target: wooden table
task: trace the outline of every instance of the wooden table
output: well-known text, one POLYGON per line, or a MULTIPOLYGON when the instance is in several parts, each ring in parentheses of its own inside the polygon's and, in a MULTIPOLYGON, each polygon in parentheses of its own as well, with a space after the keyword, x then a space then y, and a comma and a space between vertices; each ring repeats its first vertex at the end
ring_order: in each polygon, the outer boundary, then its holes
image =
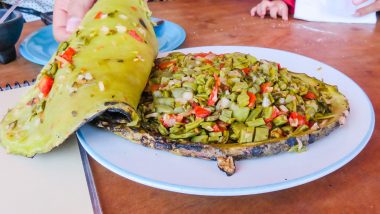
MULTIPOLYGON (((380 99, 376 98, 380 91, 380 24, 373 25, 361 24, 335 24, 306 22, 292 19, 286 22, 280 20, 262 19, 255 17, 250 17, 249 10, 257 1, 247 0, 195 0, 189 1, 179 0, 174 1, 150 3, 154 16, 170 20, 183 26, 187 33, 186 41, 181 47, 188 47, 212 45, 240 45, 264 47, 286 50, 313 58, 330 65, 343 72, 359 84, 369 96, 375 109, 377 120, 380 114, 380 99)), ((172 213, 176 212, 189 213, 217 213, 226 212, 233 213, 237 212, 250 213, 298 213, 302 212, 313 213, 380 213, 380 207, 380 138, 380 125, 376 124, 375 131, 368 145, 355 159, 340 169, 320 179, 300 186, 285 190, 257 195, 234 197, 211 197, 187 195, 165 191, 145 186, 123 178, 106 169, 93 160, 90 160, 100 200, 104 213, 172 213)), ((31 63, 19 56, 17 60, 7 65, 0 65, 0 85, 4 86, 6 82, 20 81, 26 79, 31 80, 37 75, 41 67, 31 63)), ((42 26, 40 22, 26 23, 21 39, 42 26)))

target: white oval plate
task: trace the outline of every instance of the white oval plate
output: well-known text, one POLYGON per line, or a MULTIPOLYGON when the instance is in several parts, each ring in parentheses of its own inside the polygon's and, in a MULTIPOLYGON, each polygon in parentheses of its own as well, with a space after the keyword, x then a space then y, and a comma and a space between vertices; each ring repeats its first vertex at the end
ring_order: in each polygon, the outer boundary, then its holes
MULTIPOLYGON (((233 46, 212 46, 176 50, 185 53, 209 52, 220 53, 239 52, 251 54, 260 59, 265 59, 278 62, 284 67, 296 72, 301 72, 325 81, 330 84, 337 85, 340 91, 348 98, 351 111, 346 124, 320 140, 310 145, 307 151, 302 153, 284 153, 267 157, 238 161, 236 173, 232 176, 228 177, 217 168, 216 162, 174 155, 168 152, 151 149, 130 142, 109 132, 87 125, 81 128, 77 133, 80 143, 92 157, 105 167, 114 172, 128 179, 150 186, 166 190, 190 194, 223 196, 255 194, 280 190, 303 184, 315 180, 336 170, 350 161, 365 147, 373 132, 375 120, 373 107, 367 96, 359 86, 344 74, 325 64, 307 57, 284 51, 264 48, 233 46)), ((161 57, 167 54, 161 53, 161 57)))

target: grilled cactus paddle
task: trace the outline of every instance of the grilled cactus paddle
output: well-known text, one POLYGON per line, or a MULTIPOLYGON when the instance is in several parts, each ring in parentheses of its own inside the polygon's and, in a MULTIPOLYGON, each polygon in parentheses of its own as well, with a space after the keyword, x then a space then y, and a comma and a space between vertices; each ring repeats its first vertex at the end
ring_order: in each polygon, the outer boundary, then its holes
POLYGON ((157 60, 155 69, 152 73, 139 105, 139 111, 142 119, 140 128, 129 128, 122 119, 106 113, 96 121, 97 125, 128 139, 148 147, 172 152, 176 154, 214 160, 218 160, 218 166, 229 175, 233 174, 235 170, 234 160, 271 155, 286 151, 302 151, 307 145, 328 134, 344 123, 349 110, 347 99, 333 86, 303 74, 291 72, 275 63, 262 60, 258 61, 255 57, 245 54, 237 53, 218 55, 211 53, 202 53, 185 55, 181 53, 173 53, 165 57, 157 60))
POLYGON ((84 18, 79 29, 65 42, 61 43, 56 53, 42 70, 35 84, 15 107, 8 112, 0 124, 0 142, 6 148, 7 152, 31 157, 38 153, 44 153, 59 145, 81 125, 106 111, 118 112, 124 115, 132 126, 137 116, 134 110, 137 106, 149 76, 154 60, 158 51, 158 45, 150 18, 150 12, 144 0, 99 0, 84 18))

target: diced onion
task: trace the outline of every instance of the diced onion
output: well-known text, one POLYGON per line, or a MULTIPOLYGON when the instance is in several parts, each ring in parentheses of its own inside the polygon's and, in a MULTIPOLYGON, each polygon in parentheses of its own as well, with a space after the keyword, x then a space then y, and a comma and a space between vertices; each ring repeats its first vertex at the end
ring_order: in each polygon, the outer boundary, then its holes
POLYGON ((118 33, 124 33, 128 30, 127 29, 125 26, 121 25, 117 25, 115 26, 118 33))
POLYGON ((266 94, 264 94, 262 104, 263 107, 269 107, 271 103, 269 97, 268 99, 268 95, 266 94))
POLYGON ((224 97, 223 96, 217 104, 216 107, 218 109, 225 109, 230 107, 231 103, 229 99, 224 97))
POLYGON ((283 105, 280 105, 279 107, 281 111, 286 112, 288 112, 289 111, 287 107, 283 105))
POLYGON ((100 91, 104 91, 105 89, 104 83, 101 81, 98 82, 98 86, 100 90, 100 91))
POLYGON ((193 98, 193 93, 189 91, 187 91, 182 94, 182 98, 186 100, 187 101, 191 101, 193 98))

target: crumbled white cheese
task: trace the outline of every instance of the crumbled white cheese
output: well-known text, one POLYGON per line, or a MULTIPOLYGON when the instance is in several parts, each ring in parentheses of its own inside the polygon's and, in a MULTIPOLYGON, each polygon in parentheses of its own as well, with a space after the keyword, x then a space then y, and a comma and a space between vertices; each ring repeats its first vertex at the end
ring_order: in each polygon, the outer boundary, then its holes
POLYGON ((105 33, 103 34, 108 34, 110 30, 107 26, 102 26, 100 30, 101 30, 101 32, 105 33))
POLYGON ((269 100, 268 94, 265 93, 263 96, 262 106, 265 107, 269 107, 271 103, 270 98, 269 100))
POLYGON ((75 93, 77 90, 77 88, 75 87, 70 87, 68 88, 69 94, 75 93))
POLYGON ((85 78, 84 75, 80 74, 79 74, 77 78, 77 80, 83 80, 85 78))
POLYGON ((87 80, 92 80, 93 78, 91 74, 92 73, 87 72, 86 74, 85 72, 84 78, 87 80))
POLYGON ((118 33, 124 33, 128 30, 127 29, 125 26, 121 25, 116 25, 116 29, 118 33))
POLYGON ((124 20, 127 20, 128 18, 126 15, 120 14, 119 17, 120 18, 124 20))
POLYGON ((108 17, 108 14, 106 14, 102 13, 100 17, 100 19, 104 19, 108 17))
POLYGON ((98 86, 100 90, 100 91, 104 91, 105 89, 104 83, 101 81, 98 82, 98 86))

